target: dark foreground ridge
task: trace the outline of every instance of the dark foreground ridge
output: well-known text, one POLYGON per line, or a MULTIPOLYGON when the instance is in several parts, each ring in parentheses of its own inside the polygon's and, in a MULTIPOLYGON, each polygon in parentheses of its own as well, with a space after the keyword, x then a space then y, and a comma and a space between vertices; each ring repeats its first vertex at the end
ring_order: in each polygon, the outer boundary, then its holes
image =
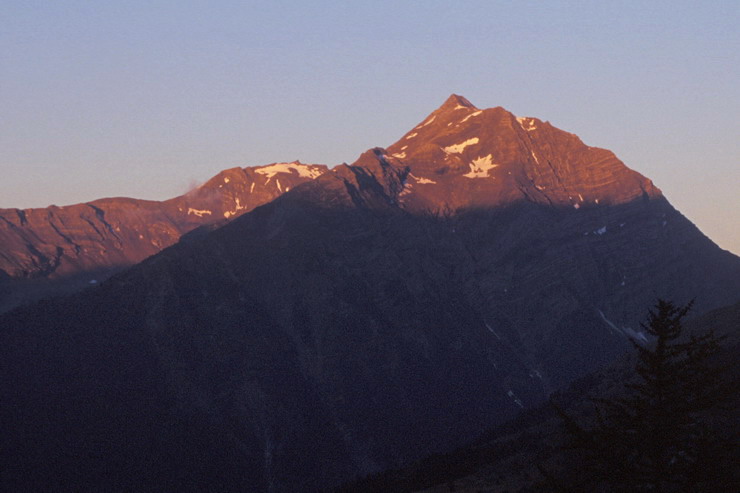
MULTIPOLYGON (((452 491, 467 493, 486 491, 494 492, 515 491, 519 492, 596 491, 596 486, 575 485, 585 471, 584 463, 570 443, 564 422, 557 409, 578 422, 597 424, 594 399, 612 400, 625 395, 625 384, 639 381, 635 369, 638 355, 633 351, 619 358, 612 364, 575 381, 565 389, 554 394, 551 399, 557 406, 547 403, 522 412, 513 420, 485 432, 476 440, 449 453, 433 455, 401 469, 383 471, 332 489, 332 493, 385 493, 423 491, 432 493, 452 491)), ((691 469, 682 465, 680 472, 670 477, 679 484, 671 487, 669 491, 736 491, 740 485, 740 473, 735 466, 740 458, 740 442, 738 438, 738 414, 740 375, 740 331, 740 303, 710 312, 689 322, 682 342, 711 330, 716 334, 726 335, 718 352, 712 357, 708 368, 718 372, 713 386, 722 398, 699 402, 701 411, 692 416, 691 428, 699 423, 714 436, 698 457, 700 479, 680 477, 691 469)), ((612 485, 610 491, 625 491, 650 490, 649 485, 639 483, 640 477, 635 474, 614 474, 619 467, 611 467, 610 479, 623 484, 612 485)), ((610 447, 611 443, 595 442, 610 447)))

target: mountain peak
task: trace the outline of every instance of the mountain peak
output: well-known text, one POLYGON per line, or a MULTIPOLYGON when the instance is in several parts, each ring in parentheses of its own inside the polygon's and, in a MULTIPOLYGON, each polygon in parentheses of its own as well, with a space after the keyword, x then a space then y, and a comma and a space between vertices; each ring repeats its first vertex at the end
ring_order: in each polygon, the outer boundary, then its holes
POLYGON ((469 109, 478 109, 468 100, 464 97, 460 95, 455 94, 451 94, 439 109, 440 110, 444 110, 469 109))
POLYGON ((453 94, 439 108, 387 149, 393 165, 408 168, 410 178, 398 202, 405 207, 415 210, 434 209, 442 204, 457 209, 490 207, 517 202, 521 200, 575 209, 625 203, 641 197, 657 197, 661 193, 649 180, 628 168, 610 151, 585 145, 577 136, 559 129, 537 118, 517 117, 502 107, 478 109, 462 96, 453 94))

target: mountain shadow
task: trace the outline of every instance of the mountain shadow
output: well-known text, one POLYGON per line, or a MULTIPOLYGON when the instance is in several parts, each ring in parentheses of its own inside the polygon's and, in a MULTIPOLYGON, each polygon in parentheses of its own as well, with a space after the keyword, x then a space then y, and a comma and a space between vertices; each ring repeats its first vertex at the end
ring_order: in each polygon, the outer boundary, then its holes
MULTIPOLYGON (((482 491, 500 492, 569 491, 596 490, 572 485, 563 487, 557 483, 572 479, 574 471, 582 472, 581 462, 571 457, 573 451, 561 418, 555 407, 548 403, 522 412, 513 420, 485 432, 476 440, 449 453, 433 455, 401 469, 384 471, 333 489, 335 493, 350 492, 357 493, 426 491, 430 492, 457 491, 463 492, 482 491), (556 479, 555 485, 543 476, 542 470, 556 479)), ((727 393, 720 401, 702 403, 704 418, 710 417, 712 429, 722 434, 722 440, 713 447, 719 458, 706 472, 712 484, 691 487, 690 491, 735 491, 740 479, 731 464, 736 463, 739 453, 737 434, 738 417, 736 388, 740 379, 739 351, 740 303, 715 310, 687 322, 684 341, 690 336, 706 334, 709 329, 724 337, 719 353, 712 358, 711 367, 719 372, 715 383, 727 393), (722 470, 721 465, 730 466, 722 470)), ((552 397, 559 407, 579 422, 598 422, 592 399, 611 399, 624 397, 625 383, 635 382, 636 352, 630 351, 606 367, 579 379, 552 397)), ((624 485, 627 491, 635 491, 637 487, 624 485)))
POLYGON ((462 445, 489 427, 512 418, 520 410, 542 402, 552 390, 610 361, 627 347, 625 334, 636 333, 630 309, 659 294, 684 299, 702 292, 704 310, 737 294, 736 259, 717 249, 709 255, 698 253, 710 242, 697 232, 678 249, 671 235, 693 230, 677 216, 672 230, 661 225, 668 204, 661 200, 574 211, 523 203, 496 210, 476 210, 449 217, 411 214, 390 205, 357 206, 352 193, 324 186, 314 189, 309 185, 210 233, 172 247, 130 270, 79 294, 15 310, 0 318, 1 334, 4 487, 42 489, 67 485, 72 489, 312 491, 462 445), (606 224, 607 233, 583 235, 606 224), (620 288, 624 273, 631 273, 629 285, 620 288))

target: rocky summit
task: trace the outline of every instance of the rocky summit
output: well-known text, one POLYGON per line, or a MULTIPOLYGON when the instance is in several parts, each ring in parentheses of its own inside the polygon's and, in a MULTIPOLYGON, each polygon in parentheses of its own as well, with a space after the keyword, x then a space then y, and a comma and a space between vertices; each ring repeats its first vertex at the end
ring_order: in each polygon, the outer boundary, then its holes
POLYGON ((443 105, 388 149, 386 157, 390 162, 408 167, 409 175, 401 201, 405 209, 413 210, 433 210, 443 208, 453 210, 500 206, 523 200, 536 204, 575 208, 623 204, 641 197, 657 198, 661 193, 649 180, 624 166, 612 152, 584 145, 577 136, 558 129, 536 118, 518 117, 500 107, 480 110, 461 96, 452 95, 443 105))
MULTIPOLYGON (((738 301, 740 290, 740 259, 718 247, 682 216, 650 181, 625 166, 609 151, 587 146, 574 136, 536 118, 520 118, 501 108, 481 110, 455 94, 394 145, 369 150, 351 165, 341 165, 216 228, 197 234, 76 295, 37 303, 0 315, 0 382, 4 472, 0 480, 7 490, 43 489, 169 491, 316 491, 465 444, 486 430, 543 401, 552 391, 613 360, 634 340, 646 340, 638 323, 658 296, 683 302, 694 299, 697 313, 738 301)), ((196 207, 224 217, 242 202, 228 200, 196 207)))

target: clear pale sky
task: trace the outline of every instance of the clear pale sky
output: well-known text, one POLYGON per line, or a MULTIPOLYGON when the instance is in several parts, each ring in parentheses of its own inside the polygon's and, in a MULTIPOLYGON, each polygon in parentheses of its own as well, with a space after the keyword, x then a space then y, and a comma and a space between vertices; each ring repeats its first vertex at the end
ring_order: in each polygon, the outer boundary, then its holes
POLYGON ((444 101, 451 92, 462 94, 479 108, 502 106, 520 116, 536 116, 579 136, 589 145, 611 149, 630 167, 651 178, 673 204, 723 248, 740 254, 740 3, 736 1, 437 1, 158 1, 1 0, 0 5, 0 207, 38 207, 76 203, 110 195, 162 200, 177 195, 225 168, 295 160, 332 165, 353 161, 367 148, 390 145, 444 101))

